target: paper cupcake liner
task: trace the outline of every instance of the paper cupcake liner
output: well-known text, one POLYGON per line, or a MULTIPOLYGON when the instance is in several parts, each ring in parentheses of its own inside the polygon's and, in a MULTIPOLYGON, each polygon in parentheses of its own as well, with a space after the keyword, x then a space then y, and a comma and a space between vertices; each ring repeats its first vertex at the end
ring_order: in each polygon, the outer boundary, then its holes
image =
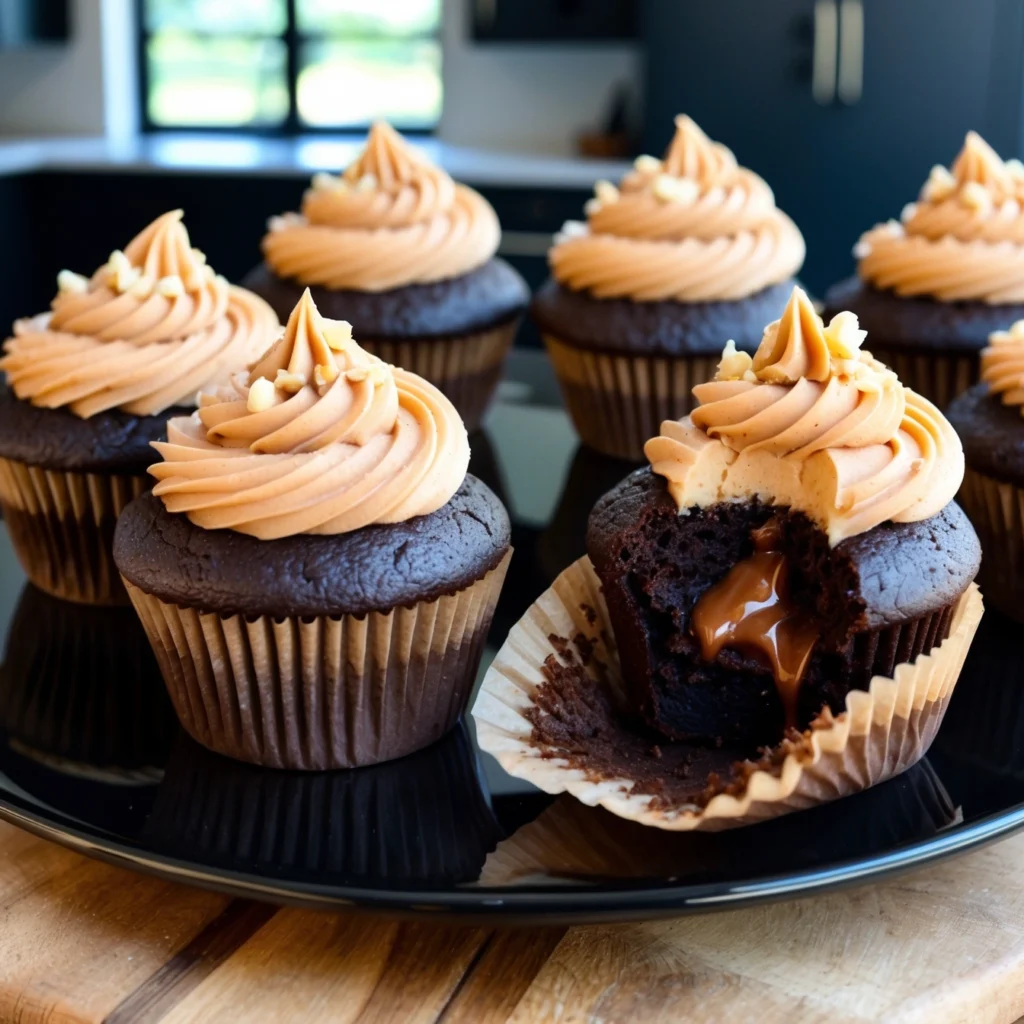
POLYGON ((80 603, 101 605, 124 604, 128 601, 112 556, 113 533, 118 515, 132 499, 150 488, 152 481, 145 475, 122 475, 57 471, 0 458, 0 503, 16 555, 31 583, 53 596, 80 603))
POLYGON ((582 442, 597 451, 616 458, 637 461, 643 459, 643 446, 650 437, 657 436, 662 420, 679 418, 690 412, 694 405, 692 387, 711 379, 716 371, 720 356, 688 356, 674 357, 612 354, 577 348, 545 333, 544 340, 558 379, 567 409, 582 442))
POLYGON ((276 771, 232 761, 209 752, 180 732, 146 826, 146 837, 158 849, 234 869, 309 872, 322 881, 326 876, 352 884, 382 883, 445 886, 473 881, 502 835, 482 787, 475 752, 464 725, 458 725, 440 741, 401 760, 359 770, 322 773, 276 771))
POLYGON ((0 727, 22 748, 75 767, 75 773, 145 768, 163 764, 177 724, 146 636, 131 607, 82 607, 54 598, 29 585, 23 592, 13 616, 0 675, 0 727))
POLYGON ((953 399, 980 380, 980 353, 946 353, 887 347, 870 343, 871 354, 895 371, 901 382, 936 405, 940 409, 945 409, 953 399))
MULTIPOLYGON (((538 884, 556 878, 595 882, 613 878, 649 879, 684 878, 698 882, 708 875, 748 870, 752 857, 750 839, 732 830, 705 832, 699 838, 688 832, 647 829, 638 822, 625 820, 597 807, 589 807, 563 793, 537 817, 500 842, 486 858, 479 884, 490 886, 538 884)), ((795 870, 802 850, 817 860, 830 857, 847 859, 867 855, 881 849, 929 837, 963 817, 926 757, 900 776, 851 798, 858 807, 825 803, 798 816, 781 818, 760 825, 756 847, 759 870, 767 874, 795 870)))
POLYGON ((209 749, 243 761, 277 768, 319 770, 373 764, 400 757, 435 742, 457 722, 467 703, 511 553, 497 567, 460 592, 430 602, 359 616, 288 618, 225 616, 166 603, 125 581, 131 599, 149 637, 179 719, 191 736, 209 749))
POLYGON ((402 340, 360 338, 359 343, 366 350, 387 362, 415 373, 433 383, 452 401, 469 431, 477 429, 492 399, 502 375, 505 358, 512 344, 519 323, 517 319, 480 332, 459 336, 402 340))
POLYGON ((982 562, 978 580, 989 604, 1016 621, 1024 622, 1024 489, 992 478, 967 467, 958 499, 975 528, 981 542, 982 562))
POLYGON ((898 666, 892 679, 875 675, 867 691, 850 691, 844 712, 834 716, 826 710, 798 740, 787 740, 756 764, 749 764, 732 779, 728 792, 720 792, 702 806, 695 802, 669 806, 648 794, 632 791, 636 783, 625 777, 600 777, 570 764, 560 750, 536 746, 530 716, 538 714, 537 693, 555 677, 544 673, 546 659, 557 665, 576 664, 594 686, 609 694, 613 703, 623 707, 625 695, 612 630, 599 581, 587 557, 568 568, 515 626, 485 677, 473 711, 480 747, 495 756, 505 771, 551 793, 568 792, 588 805, 599 805, 624 818, 668 830, 716 830, 762 821, 863 790, 905 770, 924 755, 937 731, 982 614, 980 591, 973 583, 957 603, 949 636, 929 653, 898 666), (563 638, 572 638, 576 647, 588 651, 584 662, 575 656, 563 638))

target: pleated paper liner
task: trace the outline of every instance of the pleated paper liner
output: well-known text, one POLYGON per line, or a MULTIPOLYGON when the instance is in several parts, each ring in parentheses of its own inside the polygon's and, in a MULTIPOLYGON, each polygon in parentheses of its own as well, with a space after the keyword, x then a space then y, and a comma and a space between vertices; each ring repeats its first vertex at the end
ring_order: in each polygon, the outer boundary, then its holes
POLYGON ((691 388, 714 377, 721 356, 648 356, 640 354, 624 355, 576 348, 550 335, 544 335, 545 344, 556 373, 567 409, 581 440, 588 446, 603 454, 636 462, 643 458, 643 447, 648 439, 657 436, 662 420, 679 418, 690 412, 694 404, 691 388))
POLYGON ((88 607, 61 601, 29 585, 23 591, 11 622, 0 677, 0 723, 10 742, 21 754, 62 772, 90 777, 127 778, 164 764, 177 725, 147 638, 131 607, 88 607))
POLYGON ((458 720, 467 704, 510 556, 508 552, 498 566, 460 592, 409 607, 357 616, 298 618, 225 616, 165 603, 126 581, 128 592, 150 639, 180 722, 193 738, 208 748, 236 759, 275 768, 319 770, 374 764, 403 756, 439 740, 458 720))
POLYGON ((869 336, 867 346, 873 355, 895 371, 901 382, 936 405, 940 410, 945 409, 953 399, 980 380, 980 352, 953 352, 947 353, 910 348, 888 347, 883 344, 873 344, 869 336))
POLYGON ((501 833, 481 784, 476 756, 463 723, 458 725, 438 742, 407 757, 380 765, 345 771, 314 773, 259 768, 212 754, 180 732, 145 829, 148 842, 161 851, 228 868, 308 875, 322 882, 326 876, 347 884, 411 885, 445 887, 475 880, 501 833))
POLYGON ((551 793, 567 792, 588 805, 599 805, 622 817, 667 830, 715 830, 759 822, 863 790, 907 769, 925 754, 939 726, 983 611, 979 590, 973 583, 957 604, 948 638, 928 654, 898 666, 893 678, 875 676, 867 691, 850 691, 844 712, 834 716, 826 708, 804 733, 792 734, 756 761, 739 761, 735 752, 660 741, 628 729, 624 693, 613 634, 598 579, 586 557, 567 569, 516 625, 486 675, 473 711, 480 747, 494 755, 505 771, 551 793), (603 750, 613 750, 618 771, 607 770, 603 750), (551 740, 540 744, 534 739, 537 722, 551 740))
POLYGON ((506 356, 512 344, 519 322, 519 317, 485 330, 465 335, 405 340, 359 338, 360 346, 386 362, 417 374, 434 384, 453 402, 469 432, 478 427, 500 381, 506 356))
POLYGON ((65 600, 98 605, 127 604, 127 598, 112 556, 113 535, 117 518, 127 503, 150 487, 152 482, 146 475, 122 475, 51 470, 0 457, 0 500, 14 550, 28 578, 41 590, 65 600))
POLYGON ((988 476, 967 467, 957 499, 970 519, 980 539, 982 548, 982 564, 978 579, 988 603, 1004 614, 1020 622, 1024 622, 1024 489, 988 476))
POLYGON ((593 884, 624 879, 707 881, 751 872, 763 876, 808 868, 832 858, 853 859, 909 842, 927 839, 963 817, 926 757, 901 775, 838 803, 826 803, 798 815, 777 818, 756 826, 756 843, 749 834, 731 830, 698 833, 658 830, 618 817, 600 807, 590 807, 563 793, 536 818, 499 843, 488 856, 479 880, 482 886, 537 885, 557 879, 593 884))

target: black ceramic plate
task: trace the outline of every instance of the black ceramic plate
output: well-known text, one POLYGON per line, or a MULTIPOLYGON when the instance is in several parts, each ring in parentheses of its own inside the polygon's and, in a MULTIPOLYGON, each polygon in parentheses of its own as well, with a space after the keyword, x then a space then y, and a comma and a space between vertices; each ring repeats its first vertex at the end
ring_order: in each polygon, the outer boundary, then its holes
MULTIPOLYGON (((988 612, 929 759, 895 780, 846 800, 747 829, 715 834, 679 835, 642 828, 564 797, 552 799, 503 774, 492 759, 477 752, 468 723, 427 751, 379 767, 318 775, 269 771, 227 761, 198 747, 179 731, 141 630, 131 611, 86 609, 56 601, 27 586, 0 528, 0 624, 6 636, 0 679, 0 816, 75 849, 135 868, 240 895, 319 906, 351 905, 406 913, 545 922, 641 918, 734 906, 861 881, 960 851, 1024 826, 1024 658, 1015 627, 988 612)), ((592 502, 631 468, 579 449, 554 399, 550 378, 540 358, 519 358, 486 434, 474 437, 474 470, 503 496, 513 515, 515 556, 491 637, 493 651, 522 612, 560 570, 583 553, 583 526, 592 502)))

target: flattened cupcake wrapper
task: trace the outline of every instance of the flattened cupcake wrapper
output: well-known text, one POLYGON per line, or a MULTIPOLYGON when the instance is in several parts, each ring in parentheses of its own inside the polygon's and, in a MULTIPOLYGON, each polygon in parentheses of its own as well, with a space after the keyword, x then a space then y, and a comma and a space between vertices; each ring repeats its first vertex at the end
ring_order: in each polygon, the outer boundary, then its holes
POLYGON ((1013 619, 1024 622, 1024 489, 980 473, 968 467, 957 499, 972 522, 980 539, 983 555, 978 580, 990 604, 1013 619))
POLYGON ((547 680, 542 670, 546 659, 553 656, 565 664, 567 646, 558 638, 585 637, 591 654, 584 669, 595 687, 606 687, 621 706, 624 692, 612 630, 599 581, 587 557, 568 568, 515 625, 484 680, 473 711, 480 747, 495 756, 505 771, 551 793, 568 792, 587 805, 599 805, 624 818, 668 830, 718 830, 762 821, 857 792, 904 771, 924 755, 936 734, 984 608, 977 585, 972 584, 957 604, 949 637, 930 653, 898 666, 893 678, 875 676, 868 691, 850 691, 845 711, 835 716, 824 713, 799 739, 777 748, 779 762, 771 769, 755 767, 727 793, 718 793, 703 808, 696 804, 658 805, 649 794, 632 793, 633 782, 625 778, 594 778, 570 764, 553 749, 541 749, 532 741, 531 715, 537 691, 547 680))
POLYGON ((243 761, 279 768, 318 770, 373 764, 400 757, 435 742, 457 722, 467 703, 511 552, 495 568, 462 591, 427 603, 359 616, 291 618, 225 616, 166 603, 125 581, 128 592, 148 634, 179 719, 191 736, 209 749, 243 761))
POLYGON ((643 458, 643 447, 648 439, 657 435, 663 420, 680 418, 691 411, 695 403, 691 392, 694 386, 712 379, 721 356, 683 356, 677 357, 611 354, 577 348, 545 333, 544 340, 572 420, 584 444, 602 453, 616 458, 638 461, 643 458))
POLYGON ((454 404, 470 433, 478 427, 501 378, 505 358, 512 344, 519 322, 518 318, 477 333, 447 337, 409 340, 388 340, 358 339, 361 347, 386 362, 417 374, 437 386, 454 404))
POLYGON ((980 380, 980 353, 947 353, 897 348, 888 348, 883 344, 871 344, 869 339, 870 352, 894 371, 902 383, 937 406, 940 410, 945 409, 953 399, 980 380))
POLYGON ((112 555, 113 534, 118 515, 131 500, 150 488, 152 481, 148 476, 72 472, 47 469, 0 457, 0 498, 12 543, 21 564, 32 583, 53 596, 80 603, 106 605, 128 603, 112 555))

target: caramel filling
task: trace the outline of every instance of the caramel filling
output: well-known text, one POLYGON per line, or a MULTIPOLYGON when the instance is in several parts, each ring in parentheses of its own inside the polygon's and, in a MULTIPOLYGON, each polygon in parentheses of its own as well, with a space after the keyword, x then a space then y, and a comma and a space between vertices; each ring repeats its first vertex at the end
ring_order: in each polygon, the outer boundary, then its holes
POLYGON ((723 648, 730 647, 766 660, 771 668, 785 712, 787 727, 795 727, 799 686, 820 631, 814 617, 795 607, 791 601, 787 558, 778 550, 781 538, 777 521, 773 520, 751 534, 755 549, 753 555, 734 566, 725 577, 701 596, 692 612, 692 628, 706 660, 714 660, 723 648))

